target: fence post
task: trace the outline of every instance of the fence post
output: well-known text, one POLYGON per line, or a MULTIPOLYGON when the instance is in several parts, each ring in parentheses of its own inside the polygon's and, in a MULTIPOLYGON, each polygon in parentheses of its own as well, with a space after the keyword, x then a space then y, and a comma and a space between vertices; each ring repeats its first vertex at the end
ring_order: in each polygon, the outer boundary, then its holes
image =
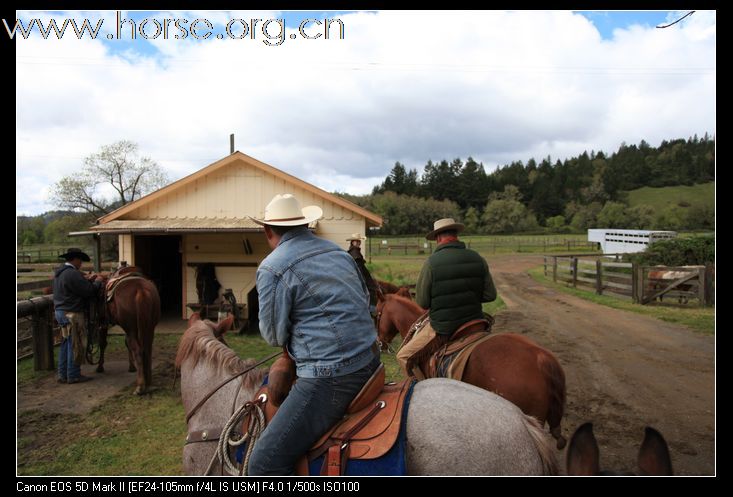
POLYGON ((602 264, 600 259, 596 259, 596 292, 598 295, 602 295, 602 264))
POLYGON ((705 292, 705 296, 704 298, 706 306, 713 306, 713 272, 714 266, 710 263, 705 264, 705 278, 704 282, 705 292))
POLYGON ((572 257, 571 260, 571 264, 573 276, 573 288, 577 288, 577 276, 578 258, 576 257, 572 257))
POLYGON ((34 371, 47 370, 54 370, 53 340, 52 323, 50 316, 52 307, 46 308, 39 312, 34 312, 31 317, 32 331, 32 340, 34 367, 34 371))
POLYGON ((699 267, 698 270, 698 295, 699 305, 703 308, 706 304, 705 300, 706 292, 706 286, 705 282, 706 278, 705 279, 706 273, 706 267, 699 267))
POLYGON ((547 277, 547 256, 543 256, 543 262, 544 276, 547 277))
POLYGON ((553 282, 557 283, 557 256, 553 256, 553 282))
POLYGON ((638 265, 637 263, 632 263, 632 300, 634 303, 643 304, 643 267, 638 265))

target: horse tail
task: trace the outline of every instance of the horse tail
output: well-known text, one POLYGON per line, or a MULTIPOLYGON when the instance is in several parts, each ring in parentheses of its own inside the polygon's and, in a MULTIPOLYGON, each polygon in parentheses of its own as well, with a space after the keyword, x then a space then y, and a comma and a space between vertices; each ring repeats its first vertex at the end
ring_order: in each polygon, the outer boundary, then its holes
POLYGON ((555 357, 549 352, 544 349, 538 358, 538 363, 539 367, 547 381, 550 399, 546 420, 550 428, 550 432, 557 441, 557 448, 562 449, 566 444, 566 440, 562 435, 560 426, 564 412, 564 408, 566 401, 566 387, 564 371, 555 357))
POLYGON ((537 450, 542 466, 543 475, 557 475, 559 472, 559 466, 554 452, 543 428, 543 424, 532 416, 523 415, 524 424, 537 450))
POLYGON ((137 326, 137 338, 142 350, 143 371, 146 385, 150 386, 152 382, 152 351, 154 328, 157 321, 156 310, 156 304, 153 293, 143 285, 135 292, 135 299, 137 326))

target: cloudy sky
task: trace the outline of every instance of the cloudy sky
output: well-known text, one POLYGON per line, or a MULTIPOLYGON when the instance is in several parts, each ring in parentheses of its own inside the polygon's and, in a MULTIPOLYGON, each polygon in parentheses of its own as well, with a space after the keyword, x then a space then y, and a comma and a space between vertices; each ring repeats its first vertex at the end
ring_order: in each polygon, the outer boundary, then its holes
MULTIPOLYGON (((102 146, 123 139, 138 142, 141 152, 157 161, 174 181, 229 154, 229 133, 235 133, 236 149, 332 192, 367 193, 386 176, 397 160, 421 172, 425 161, 473 157, 490 171, 511 161, 551 156, 553 161, 591 150, 614 151, 622 142, 659 144, 660 140, 715 133, 716 12, 698 11, 668 29, 655 28, 680 18, 688 12, 572 12, 568 11, 512 12, 246 12, 240 11, 92 12, 31 12, 18 12, 22 24, 16 28, 16 164, 17 214, 34 215, 54 208, 48 197, 50 187, 102 146), (38 27, 47 29, 52 18, 60 29, 66 19, 100 29, 93 40, 87 31, 79 41, 70 23, 60 40, 52 31, 45 40, 38 27), (328 40, 324 35, 331 19, 328 40)), ((5 18, 0 34, 7 37, 17 20, 5 18)))

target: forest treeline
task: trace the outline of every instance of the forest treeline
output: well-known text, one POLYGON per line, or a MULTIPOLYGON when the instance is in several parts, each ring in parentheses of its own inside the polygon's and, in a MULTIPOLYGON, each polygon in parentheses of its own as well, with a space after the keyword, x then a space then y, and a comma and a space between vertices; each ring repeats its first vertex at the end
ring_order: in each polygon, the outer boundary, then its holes
POLYGON ((714 200, 692 204, 684 202, 675 203, 661 210, 645 204, 627 205, 624 193, 643 187, 662 187, 708 183, 715 180, 715 140, 706 134, 702 138, 694 137, 663 142, 656 148, 643 141, 637 145, 623 144, 610 155, 601 151, 584 152, 578 156, 561 161, 547 157, 541 160, 516 161, 487 173, 483 165, 471 158, 427 162, 421 175, 397 161, 384 182, 374 187, 371 194, 359 196, 339 193, 343 197, 382 216, 386 221, 380 232, 384 234, 414 234, 429 231, 434 220, 444 216, 462 220, 469 233, 480 234, 527 232, 560 232, 581 231, 591 227, 682 230, 687 229, 712 229, 714 225, 714 200))

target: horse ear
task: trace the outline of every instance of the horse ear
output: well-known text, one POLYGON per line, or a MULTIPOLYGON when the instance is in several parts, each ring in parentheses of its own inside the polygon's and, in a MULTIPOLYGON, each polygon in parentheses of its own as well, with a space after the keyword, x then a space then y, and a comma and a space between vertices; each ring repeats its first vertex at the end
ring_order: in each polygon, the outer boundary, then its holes
POLYGON ((642 475, 672 475, 673 471, 668 446, 663 436, 656 430, 650 427, 645 427, 645 437, 639 450, 638 461, 638 465, 642 475))
POLYGON ((234 320, 234 316, 230 314, 225 319, 221 321, 215 326, 214 331, 214 335, 218 338, 222 337, 227 331, 231 329, 232 324, 234 320))
POLYGON ((189 327, 193 325, 196 322, 201 320, 201 318, 199 312, 195 312, 189 317, 188 322, 189 327))
POLYGON ((575 476, 596 475, 599 473, 599 448, 593 432, 593 427, 592 423, 588 422, 578 428, 573 435, 568 448, 567 455, 567 474, 575 476))

